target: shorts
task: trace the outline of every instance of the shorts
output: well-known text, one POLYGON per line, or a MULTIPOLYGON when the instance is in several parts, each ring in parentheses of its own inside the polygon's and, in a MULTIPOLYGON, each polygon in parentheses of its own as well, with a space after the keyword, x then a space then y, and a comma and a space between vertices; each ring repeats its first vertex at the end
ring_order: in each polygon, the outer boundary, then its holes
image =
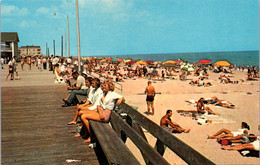
POLYGON ((147 96, 146 101, 153 102, 154 100, 154 96, 147 96))
POLYGON ((109 122, 111 114, 111 110, 105 109, 104 111, 103 108, 100 108, 100 109, 103 114, 104 118, 105 119, 101 121, 104 122, 109 122))
POLYGON ((173 128, 167 127, 161 127, 164 129, 168 132, 172 133, 173 132, 173 128))

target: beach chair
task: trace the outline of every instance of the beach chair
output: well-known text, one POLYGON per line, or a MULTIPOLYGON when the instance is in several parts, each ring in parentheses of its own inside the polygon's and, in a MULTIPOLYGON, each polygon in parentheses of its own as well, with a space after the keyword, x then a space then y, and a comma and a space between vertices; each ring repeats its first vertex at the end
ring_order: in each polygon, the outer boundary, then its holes
POLYGON ((55 70, 55 83, 62 84, 60 83, 64 84, 65 82, 64 78, 58 75, 58 74, 55 70))

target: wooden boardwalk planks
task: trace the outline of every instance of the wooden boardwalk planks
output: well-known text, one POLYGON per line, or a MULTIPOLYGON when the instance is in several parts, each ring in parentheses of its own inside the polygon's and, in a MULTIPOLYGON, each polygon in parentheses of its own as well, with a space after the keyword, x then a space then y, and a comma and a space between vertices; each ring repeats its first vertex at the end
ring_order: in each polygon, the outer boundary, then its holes
POLYGON ((74 126, 67 126, 66 123, 73 119, 75 107, 62 108, 61 106, 63 103, 62 98, 66 98, 67 94, 64 86, 50 85, 49 86, 15 87, 2 87, 1 121, 2 131, 1 135, 2 139, 1 158, 2 164, 68 164, 64 161, 71 159, 81 160, 81 164, 99 164, 94 151, 88 148, 88 145, 83 143, 81 138, 75 138, 73 137, 76 127, 74 126))

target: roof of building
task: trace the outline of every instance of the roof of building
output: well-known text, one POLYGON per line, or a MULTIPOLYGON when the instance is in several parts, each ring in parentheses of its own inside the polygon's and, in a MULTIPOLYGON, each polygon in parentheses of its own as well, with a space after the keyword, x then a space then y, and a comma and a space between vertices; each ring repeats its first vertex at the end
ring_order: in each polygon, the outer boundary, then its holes
POLYGON ((30 46, 22 46, 19 48, 27 48, 25 49, 30 48, 40 48, 40 46, 36 46, 32 45, 30 46))
POLYGON ((1 42, 11 41, 15 41, 19 42, 19 40, 18 33, 16 32, 1 32, 1 42))

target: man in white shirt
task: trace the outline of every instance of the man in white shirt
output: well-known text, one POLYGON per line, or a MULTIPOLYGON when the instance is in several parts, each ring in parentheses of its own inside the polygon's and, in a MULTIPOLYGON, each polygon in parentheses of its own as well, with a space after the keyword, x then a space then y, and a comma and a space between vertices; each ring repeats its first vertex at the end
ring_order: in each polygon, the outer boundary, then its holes
POLYGON ((72 73, 73 78, 76 80, 75 84, 70 87, 71 86, 68 86, 67 90, 71 90, 70 96, 69 96, 67 100, 63 100, 65 101, 65 104, 61 106, 64 107, 75 105, 79 102, 78 101, 76 97, 76 95, 85 95, 85 96, 87 95, 87 91, 88 87, 85 84, 85 78, 83 76, 79 75, 80 74, 76 71, 72 73))

